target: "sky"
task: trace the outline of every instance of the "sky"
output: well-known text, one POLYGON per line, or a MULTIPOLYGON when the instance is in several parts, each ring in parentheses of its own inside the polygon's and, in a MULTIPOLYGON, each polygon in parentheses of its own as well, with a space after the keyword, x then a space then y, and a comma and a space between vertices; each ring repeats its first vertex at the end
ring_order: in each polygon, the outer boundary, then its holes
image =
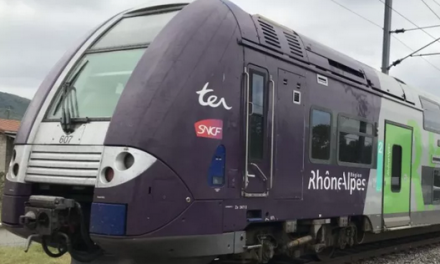
MULTIPOLYGON (((14 0, 0 0, 0 91, 14 94, 31 99, 41 83, 50 70, 68 49, 91 30, 113 15, 128 8, 148 3, 176 2, 168 0, 14 0)), ((251 14, 260 14, 286 26, 306 36, 380 70, 382 54, 382 48, 384 5, 380 0, 230 0, 251 14), (340 4, 362 15, 372 22, 367 21, 341 7, 340 4)), ((411 57, 391 69, 390 74, 403 80, 408 84, 433 93, 440 96, 440 56, 430 56, 428 57, 411 57)), ((427 26, 440 25, 440 0, 394 0, 393 8, 418 26, 427 26), (428 9, 424 2, 433 9, 434 13, 428 9)), ((440 27, 425 30, 431 37, 421 30, 409 31, 402 34, 394 34, 402 43, 393 38, 391 44, 391 62, 406 56, 440 36, 440 27)), ((404 28, 408 29, 416 27, 394 11, 392 17, 392 29, 404 28)), ((425 53, 440 52, 440 42, 437 42, 420 52, 425 53)))

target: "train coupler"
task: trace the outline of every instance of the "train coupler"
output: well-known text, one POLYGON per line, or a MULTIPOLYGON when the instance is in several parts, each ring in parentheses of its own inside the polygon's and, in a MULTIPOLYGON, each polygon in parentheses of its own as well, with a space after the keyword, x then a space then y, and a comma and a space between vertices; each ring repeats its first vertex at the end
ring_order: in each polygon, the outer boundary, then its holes
POLYGON ((100 256, 102 252, 100 248, 91 240, 87 230, 84 215, 80 204, 72 199, 67 199, 63 197, 49 196, 31 196, 28 202, 25 203, 25 214, 20 217, 20 223, 34 234, 28 237, 26 248, 26 252, 33 241, 40 240, 44 251, 48 255, 55 258, 64 255, 67 251, 75 259, 81 261, 88 262, 100 256), (48 249, 49 245, 58 249, 58 253, 53 253, 48 249), (82 245, 79 250, 72 247, 72 241, 77 245, 82 245))
POLYGON ((40 238, 42 236, 38 234, 32 234, 34 235, 30 235, 27 239, 25 248, 24 252, 25 250, 25 253, 27 253, 31 245, 32 241, 36 239, 36 238, 40 238))
POLYGON ((65 224, 69 223, 70 211, 75 208, 76 202, 71 199, 66 199, 62 197, 46 196, 31 196, 28 202, 25 203, 25 214, 20 217, 20 223, 28 229, 42 236, 49 236, 53 234, 55 230, 59 230, 65 224))

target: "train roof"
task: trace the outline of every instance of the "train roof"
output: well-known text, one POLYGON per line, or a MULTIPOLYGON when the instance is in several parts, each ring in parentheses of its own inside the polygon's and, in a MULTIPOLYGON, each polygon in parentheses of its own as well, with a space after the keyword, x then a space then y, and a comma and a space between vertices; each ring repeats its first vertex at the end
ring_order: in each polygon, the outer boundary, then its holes
POLYGON ((384 96, 396 99, 419 108, 422 108, 419 98, 419 96, 425 97, 440 104, 440 97, 418 88, 411 86, 396 78, 381 72, 340 52, 313 40, 304 35, 299 33, 284 25, 282 25, 259 14, 251 15, 260 37, 260 45, 279 53, 288 58, 303 61, 329 73, 345 78, 368 87, 383 94, 384 96))
POLYGON ((164 9, 164 8, 173 7, 182 7, 189 4, 193 2, 193 0, 154 0, 149 2, 129 9, 123 13, 128 14, 140 12, 147 10, 164 9))
MULTIPOLYGON (((258 44, 287 58, 301 61, 314 66, 319 69, 368 87, 383 94, 383 95, 399 100, 416 107, 421 108, 421 104, 418 97, 422 96, 440 103, 440 97, 425 91, 409 85, 394 77, 385 74, 357 60, 331 48, 313 40, 304 35, 299 33, 288 27, 259 14, 250 15, 257 29, 257 33, 259 37, 258 44)), ((129 9, 122 13, 124 15, 134 15, 156 10, 161 9, 173 9, 186 6, 195 0, 154 0, 146 4, 129 9)), ((253 43, 256 39, 248 39, 253 43)), ((221 0, 226 3, 231 1, 225 0, 221 0)))

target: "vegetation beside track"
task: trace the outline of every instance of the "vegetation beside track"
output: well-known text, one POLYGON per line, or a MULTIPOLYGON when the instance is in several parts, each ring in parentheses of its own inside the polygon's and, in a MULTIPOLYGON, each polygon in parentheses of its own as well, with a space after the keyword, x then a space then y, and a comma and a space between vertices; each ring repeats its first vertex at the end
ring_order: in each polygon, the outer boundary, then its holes
POLYGON ((71 259, 69 255, 67 254, 59 258, 54 259, 46 255, 40 245, 35 244, 31 246, 30 250, 26 254, 23 247, 8 247, 4 246, 0 247, 0 264, 38 264, 42 263, 47 264, 70 264, 71 259))

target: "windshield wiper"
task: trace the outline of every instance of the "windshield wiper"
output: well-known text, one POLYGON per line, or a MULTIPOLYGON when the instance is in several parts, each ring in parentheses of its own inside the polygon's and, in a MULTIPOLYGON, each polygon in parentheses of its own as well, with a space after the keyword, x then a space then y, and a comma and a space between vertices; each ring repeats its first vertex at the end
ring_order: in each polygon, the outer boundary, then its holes
POLYGON ((67 97, 67 84, 64 84, 63 89, 63 94, 61 98, 60 99, 60 105, 63 100, 63 102, 61 108, 61 116, 60 121, 62 129, 67 133, 72 132, 72 128, 70 126, 71 120, 70 122, 70 117, 68 114, 68 112, 66 113, 64 100, 65 101, 67 97))
POLYGON ((75 83, 80 74, 88 63, 87 59, 80 67, 71 79, 71 80, 63 84, 63 95, 60 99, 54 113, 56 112, 60 104, 63 104, 61 109, 62 111, 60 123, 61 123, 63 129, 66 133, 73 132, 73 128, 72 123, 73 125, 72 113, 75 113, 72 109, 75 104, 77 110, 76 114, 79 115, 78 108, 77 104, 76 89, 73 84, 75 83), (72 97, 72 93, 73 89, 75 91, 75 95, 76 96, 72 97), (69 106, 69 101, 68 97, 70 97, 71 102, 72 106, 69 106), (66 112, 66 104, 68 105, 66 112))
POLYGON ((72 85, 77 79, 79 75, 82 71, 88 62, 88 60, 82 64, 70 81, 66 81, 62 86, 62 89, 63 95, 57 103, 57 104, 53 112, 53 115, 55 115, 59 108, 61 104, 62 103, 63 103, 66 98, 68 90, 72 87, 72 85))
POLYGON ((89 123, 90 121, 91 120, 87 117, 79 117, 79 111, 77 97, 77 92, 76 87, 72 86, 70 86, 70 94, 69 92, 70 103, 69 107, 70 119, 71 124, 89 123))

